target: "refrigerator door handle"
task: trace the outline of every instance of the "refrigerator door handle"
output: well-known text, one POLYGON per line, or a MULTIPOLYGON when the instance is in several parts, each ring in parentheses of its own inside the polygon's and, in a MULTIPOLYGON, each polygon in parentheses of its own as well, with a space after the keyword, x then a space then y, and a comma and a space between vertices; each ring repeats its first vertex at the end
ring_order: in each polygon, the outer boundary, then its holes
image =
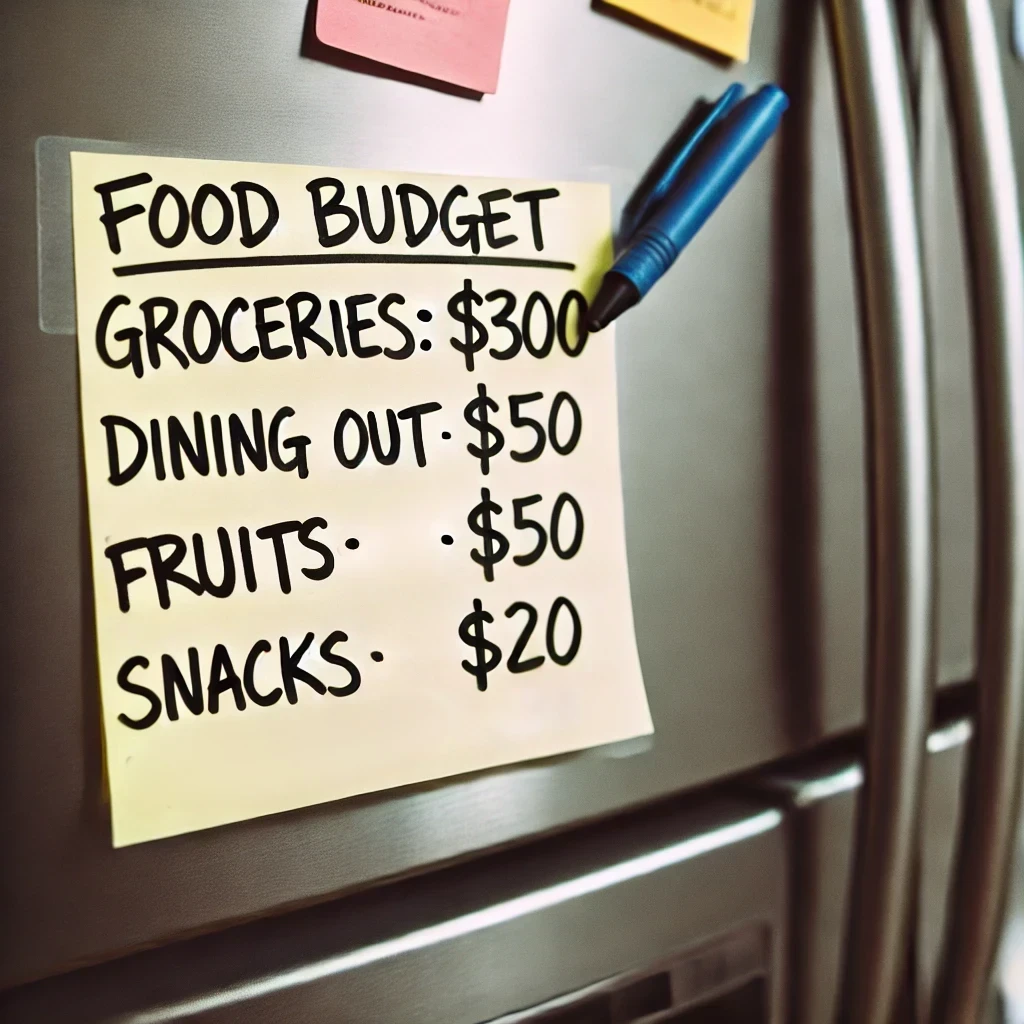
POLYGON ((978 652, 976 721, 962 803, 963 809, 932 1017, 937 1024, 980 1020, 1001 931, 1020 801, 1022 733, 1024 721, 1024 278, 1019 203, 999 51, 990 0, 934 0, 950 88, 970 273, 980 465, 980 544, 977 619, 978 652))
POLYGON ((860 801, 838 1017, 845 1024, 891 1024, 903 975, 912 902, 924 763, 934 670, 936 524, 930 377, 909 108, 892 0, 829 0, 829 14, 845 130, 845 156, 855 230, 868 448, 870 554, 866 704, 865 790, 860 801))

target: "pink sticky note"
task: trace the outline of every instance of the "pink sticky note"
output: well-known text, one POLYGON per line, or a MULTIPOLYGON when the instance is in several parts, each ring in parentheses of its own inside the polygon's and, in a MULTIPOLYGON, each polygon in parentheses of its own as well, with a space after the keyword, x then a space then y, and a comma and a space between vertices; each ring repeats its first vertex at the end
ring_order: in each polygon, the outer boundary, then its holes
POLYGON ((317 36, 323 43, 387 64, 484 93, 495 93, 509 0, 319 0, 316 21, 317 36))

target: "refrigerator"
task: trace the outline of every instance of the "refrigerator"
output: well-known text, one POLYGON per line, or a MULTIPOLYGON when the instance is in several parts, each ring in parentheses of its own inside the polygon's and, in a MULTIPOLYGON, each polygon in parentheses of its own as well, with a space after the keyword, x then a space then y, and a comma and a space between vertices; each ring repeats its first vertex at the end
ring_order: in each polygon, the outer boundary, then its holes
POLYGON ((1024 282, 1011 145, 1024 168, 1024 65, 1013 55, 1011 1, 760 0, 747 65, 733 65, 597 0, 511 0, 497 94, 480 97, 321 45, 310 0, 7 0, 0 8, 0 143, 2 347, 4 685, 0 718, 0 1018, 6 1021, 388 1022, 751 1022, 1024 1021, 1018 947, 1023 861, 1011 867, 1024 713, 1024 532, 1024 282), (535 762, 340 801, 113 850, 104 777, 72 313, 68 153, 78 148, 164 155, 610 183, 615 215, 698 98, 715 99, 731 81, 779 83, 792 100, 780 132, 664 280, 618 324, 616 354, 629 574, 639 650, 655 733, 638 747, 535 762))

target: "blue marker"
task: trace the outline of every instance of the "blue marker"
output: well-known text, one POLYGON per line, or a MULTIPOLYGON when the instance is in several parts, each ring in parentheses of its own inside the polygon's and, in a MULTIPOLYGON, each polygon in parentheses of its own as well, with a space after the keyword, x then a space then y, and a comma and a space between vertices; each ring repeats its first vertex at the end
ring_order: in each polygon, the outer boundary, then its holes
POLYGON ((743 89, 738 84, 729 88, 694 132, 639 207, 638 224, 628 244, 604 278, 588 313, 588 331, 599 331, 640 300, 673 263, 748 168, 775 131, 789 102, 785 92, 773 85, 766 85, 750 96, 741 99, 743 89))

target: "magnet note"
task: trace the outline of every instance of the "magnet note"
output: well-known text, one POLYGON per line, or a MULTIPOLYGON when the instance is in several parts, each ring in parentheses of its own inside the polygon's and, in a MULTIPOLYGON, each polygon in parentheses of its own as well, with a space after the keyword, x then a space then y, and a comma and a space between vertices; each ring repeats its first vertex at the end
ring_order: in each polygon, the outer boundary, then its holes
POLYGON ((609 192, 603 185, 491 180, 74 152, 72 174, 81 399, 101 694, 115 847, 316 803, 627 739, 652 731, 635 645, 624 542, 612 335, 581 335, 587 301, 611 258, 609 192))
POLYGON ((612 4, 703 46, 742 62, 748 61, 755 0, 609 0, 612 4))
POLYGON ((496 92, 509 0, 319 0, 316 17, 317 38, 328 45, 409 71, 458 85, 482 93, 496 92))

